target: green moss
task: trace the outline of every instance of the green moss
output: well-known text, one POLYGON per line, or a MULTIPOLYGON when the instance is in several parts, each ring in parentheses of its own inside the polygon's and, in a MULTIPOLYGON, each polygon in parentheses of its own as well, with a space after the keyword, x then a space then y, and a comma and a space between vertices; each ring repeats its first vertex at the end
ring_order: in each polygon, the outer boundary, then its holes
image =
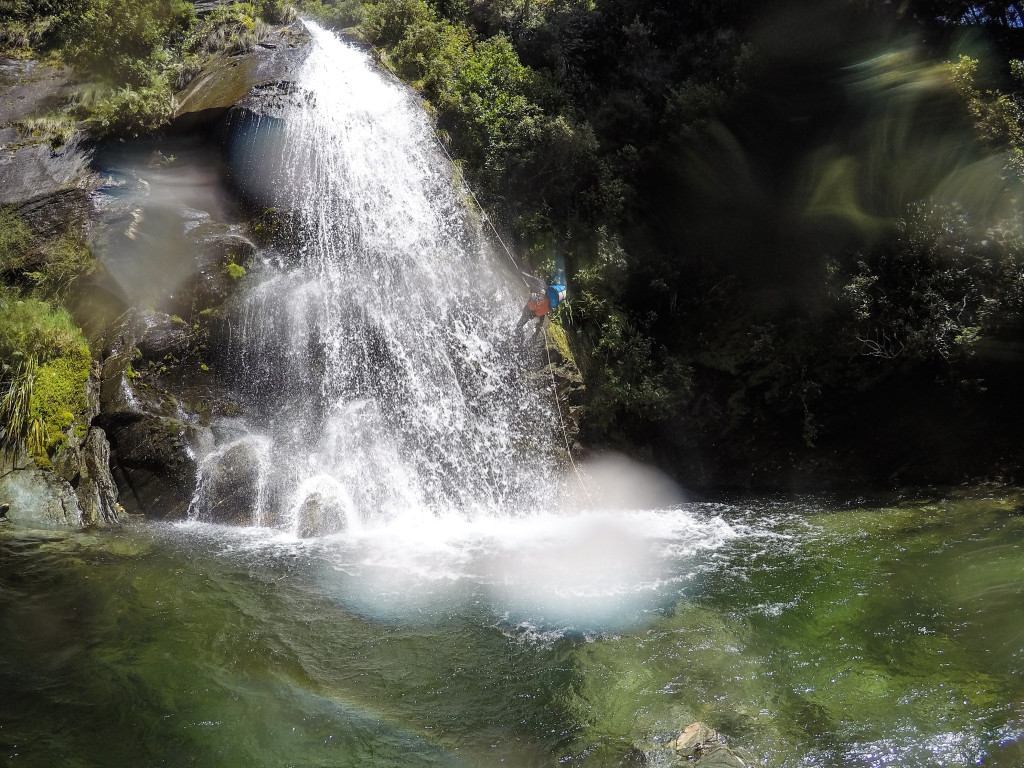
POLYGON ((238 279, 242 277, 247 273, 244 267, 233 262, 231 262, 225 265, 225 270, 232 279, 238 279))
POLYGON ((563 328, 559 325, 555 323, 551 323, 548 328, 548 338, 551 343, 566 360, 575 362, 574 356, 570 348, 567 336, 563 328))
POLYGON ((86 408, 86 387, 91 365, 91 355, 87 345, 83 343, 68 354, 56 358, 39 367, 36 376, 31 408, 32 417, 41 419, 45 424, 45 441, 47 451, 51 453, 61 447, 66 439, 66 434, 77 418, 86 408))

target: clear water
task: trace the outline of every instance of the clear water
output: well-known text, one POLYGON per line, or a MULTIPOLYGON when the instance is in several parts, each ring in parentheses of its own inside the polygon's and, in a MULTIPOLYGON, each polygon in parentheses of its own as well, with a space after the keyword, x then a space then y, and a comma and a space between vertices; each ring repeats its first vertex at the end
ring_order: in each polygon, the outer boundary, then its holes
POLYGON ((11 766, 166 766, 618 765, 634 745, 656 764, 669 764, 659 745, 695 719, 709 723, 761 765, 775 767, 1024 766, 1024 494, 980 492, 960 498, 884 506, 785 502, 736 505, 687 505, 663 511, 528 516, 520 521, 450 518, 417 527, 393 523, 314 540, 262 528, 233 529, 198 523, 76 534, 35 531, 13 522, 0 528, 0 753, 11 766))

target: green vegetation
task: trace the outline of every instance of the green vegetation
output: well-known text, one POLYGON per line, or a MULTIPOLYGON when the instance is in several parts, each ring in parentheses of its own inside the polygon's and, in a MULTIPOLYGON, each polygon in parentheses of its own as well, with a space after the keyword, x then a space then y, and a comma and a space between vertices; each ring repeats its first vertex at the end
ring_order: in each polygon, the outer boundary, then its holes
POLYGON ((0 273, 7 285, 0 284, 0 391, 4 392, 0 401, 0 422, 4 424, 0 442, 0 451, 8 458, 23 446, 43 466, 48 465, 48 458, 64 444, 68 431, 86 408, 85 389, 91 365, 91 354, 81 330, 60 302, 76 279, 92 270, 95 262, 81 237, 70 232, 50 238, 38 238, 16 211, 0 207, 0 273))
MULTIPOLYGON (((1003 418, 1023 366, 1015 352, 1024 340, 1024 258, 1019 200, 1024 200, 1024 57, 1013 3, 831 1, 799 14, 780 3, 615 0, 302 0, 302 10, 371 43, 380 60, 422 93, 444 143, 489 211, 489 218, 538 272, 565 259, 571 304, 557 318, 588 385, 582 439, 643 454, 695 483, 743 485, 817 473, 876 479, 879 472, 985 475, 995 466, 1024 466, 1024 451, 1007 436, 1024 428, 1024 417, 1003 418), (936 465, 922 447, 945 442, 961 444, 972 460, 962 467, 936 465), (1001 423, 1006 439, 986 440, 985 423, 1001 423)), ((38 116, 19 125, 26 137, 59 146, 79 122, 99 135, 132 136, 157 130, 174 110, 173 94, 196 76, 209 56, 245 52, 295 13, 284 0, 228 4, 199 19, 186 0, 70 0, 57 4, 25 0, 0 0, 10 23, 0 36, 5 54, 47 56, 73 65, 83 81, 71 116, 38 116)), ((41 245, 7 212, 0 211, 0 272, 22 295, 54 300, 88 267, 87 249, 73 237, 41 245)), ((289 222, 271 209, 255 225, 257 237, 270 237, 289 222)), ((236 279, 245 267, 231 262, 223 268, 236 279)))
POLYGON ((62 446, 75 420, 86 408, 85 391, 91 365, 91 354, 85 341, 81 338, 81 343, 66 355, 51 360, 37 368, 31 411, 33 418, 45 425, 45 448, 50 455, 62 446))
POLYGON ((31 453, 39 455, 45 454, 46 438, 46 424, 32 413, 33 398, 36 369, 35 359, 29 359, 12 372, 7 391, 0 401, 0 422, 3 426, 3 431, 0 435, 0 457, 6 460, 14 455, 23 447, 31 453))
POLYGON ((78 279, 91 273, 96 265, 88 246, 81 234, 70 228, 58 235, 47 238, 37 238, 27 223, 12 208, 0 207, 0 278, 9 285, 18 286, 42 297, 53 297, 62 295, 68 291, 78 279))
POLYGON ((21 57, 34 56, 73 66, 81 82, 78 99, 66 115, 33 118, 18 125, 27 136, 43 137, 56 147, 65 142, 79 121, 97 136, 129 137, 148 134, 166 124, 175 107, 174 92, 185 86, 199 72, 206 58, 222 51, 229 55, 251 50, 268 31, 267 23, 283 23, 295 18, 290 5, 280 0, 224 5, 200 20, 188 0, 65 0, 55 3, 32 0, 1 0, 0 11, 8 21, 0 32, 0 55, 21 57))
POLYGON ((22 445, 42 463, 65 443, 67 432, 86 407, 85 390, 91 365, 91 356, 84 336, 66 310, 41 300, 22 296, 10 288, 0 288, 0 364, 6 391, 0 404, 3 423, 2 451, 9 454, 22 445))
POLYGON ((443 139, 495 220, 535 268, 543 271, 560 253, 568 266, 570 309, 560 317, 587 382, 589 401, 583 438, 654 458, 690 482, 720 485, 779 482, 779 476, 842 475, 854 483, 899 468, 921 477, 984 475, 993 465, 1024 461, 1008 423, 1001 439, 985 442, 979 423, 1001 423, 1020 364, 1012 357, 1024 329, 1022 231, 1018 225, 1024 168, 1023 77, 1011 5, 941 2, 879 3, 828 2, 806 13, 790 13, 782 3, 683 3, 666 0, 484 0, 306 0, 301 8, 372 43, 379 58, 424 95, 443 139), (972 458, 961 467, 934 465, 942 440, 970 439, 972 458), (904 457, 915 450, 921 457, 913 470, 904 457))

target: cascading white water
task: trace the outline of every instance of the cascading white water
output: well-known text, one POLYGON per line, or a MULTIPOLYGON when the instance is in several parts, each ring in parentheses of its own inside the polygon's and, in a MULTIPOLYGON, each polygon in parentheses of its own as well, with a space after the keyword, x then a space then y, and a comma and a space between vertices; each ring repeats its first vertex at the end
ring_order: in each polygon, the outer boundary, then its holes
POLYGON ((258 253, 231 341, 245 417, 221 422, 219 446, 207 460, 191 517, 209 520, 224 466, 233 467, 232 493, 244 475, 253 508, 251 523, 326 534, 350 526, 412 514, 509 515, 543 504, 557 493, 557 422, 544 380, 531 380, 524 364, 524 342, 514 328, 523 301, 509 265, 490 252, 435 141, 429 120, 415 94, 376 71, 367 54, 311 23, 312 48, 298 82, 300 97, 274 131, 275 141, 249 146, 249 171, 271 194, 274 203, 295 216, 299 242, 289 251, 258 253))

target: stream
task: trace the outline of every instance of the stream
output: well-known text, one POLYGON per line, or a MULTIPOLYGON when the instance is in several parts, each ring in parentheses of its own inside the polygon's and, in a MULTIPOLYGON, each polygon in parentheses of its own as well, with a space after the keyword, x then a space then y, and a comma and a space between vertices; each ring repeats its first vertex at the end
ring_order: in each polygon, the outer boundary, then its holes
POLYGON ((228 528, 196 522, 132 525, 121 531, 69 533, 31 529, 13 521, 0 528, 0 750, 11 766, 165 766, 620 765, 638 749, 654 765, 672 765, 662 745, 695 719, 713 726, 757 765, 776 767, 1017 766, 1024 764, 1024 627, 1019 608, 1024 591, 1024 494, 978 489, 922 501, 836 504, 813 499, 729 504, 692 503, 665 510, 548 514, 503 519, 450 516, 406 526, 400 521, 315 540, 265 528, 228 528))
MULTIPOLYGON (((212 766, 556 766, 678 765, 665 745, 693 721, 707 722, 756 765, 770 768, 1024 766, 1024 491, 980 487, 891 500, 765 499, 715 503, 687 501, 649 471, 614 460, 568 472, 559 417, 546 376, 531 375, 528 344, 513 332, 526 295, 517 275, 466 206, 467 189, 441 154, 419 98, 372 67, 368 55, 311 24, 313 43, 288 117, 240 124, 227 160, 238 183, 288 213, 297 236, 255 253, 229 309, 232 332, 226 363, 238 412, 213 419, 187 519, 160 523, 134 520, 119 529, 72 532, 38 527, 17 499, 0 533, 0 755, 11 767, 212 766), (227 498, 245 513, 230 526, 218 517, 227 498), (578 486, 603 489, 597 503, 578 486)), ((134 250, 118 262, 137 267, 134 250)))

